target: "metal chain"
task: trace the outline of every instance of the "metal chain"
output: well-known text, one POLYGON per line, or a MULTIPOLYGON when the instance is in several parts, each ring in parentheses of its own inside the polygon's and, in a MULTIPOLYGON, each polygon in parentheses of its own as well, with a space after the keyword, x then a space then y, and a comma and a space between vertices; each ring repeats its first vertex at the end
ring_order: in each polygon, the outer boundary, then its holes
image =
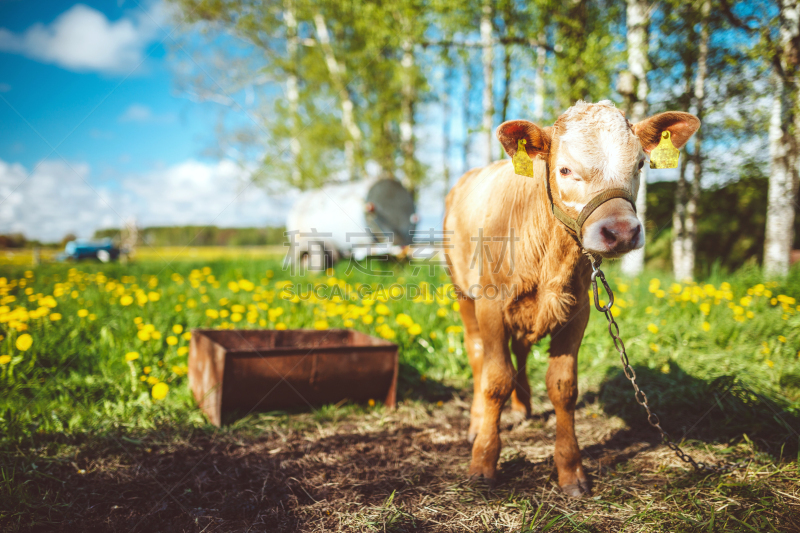
POLYGON ((697 461, 689 454, 683 451, 680 447, 662 427, 658 416, 650 409, 646 395, 636 382, 636 374, 629 362, 624 343, 619 336, 619 328, 611 312, 614 301, 614 297, 603 272, 598 267, 601 260, 597 260, 591 255, 587 253, 592 267, 591 282, 595 308, 604 314, 608 322, 608 331, 613 340, 615 349, 619 352, 625 376, 631 383, 635 392, 635 399, 645 410, 647 414, 647 420, 650 425, 659 431, 663 442, 685 463, 691 464, 694 469, 701 472, 719 474, 725 473, 742 467, 748 463, 733 463, 713 465, 697 461), (599 278, 608 296, 609 302, 601 307, 598 289, 597 278, 599 278))

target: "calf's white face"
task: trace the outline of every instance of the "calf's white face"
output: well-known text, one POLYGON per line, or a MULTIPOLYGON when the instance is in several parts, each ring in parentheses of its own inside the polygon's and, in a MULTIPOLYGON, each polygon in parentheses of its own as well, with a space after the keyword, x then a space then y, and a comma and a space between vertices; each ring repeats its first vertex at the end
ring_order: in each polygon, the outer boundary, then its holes
MULTIPOLYGON (((675 148, 681 148, 701 124, 697 118, 687 113, 676 112, 660 113, 633 126, 611 102, 605 101, 595 104, 579 102, 558 118, 552 128, 541 128, 528 121, 508 121, 498 128, 497 135, 509 155, 516 153, 517 139, 526 138, 526 151, 532 157, 544 157, 548 163, 548 176, 554 202, 576 220, 582 209, 598 194, 609 189, 624 189, 636 197, 639 188, 641 170, 646 163, 647 154, 658 145, 663 130, 670 130, 675 148)), ((615 198, 604 203, 593 212, 583 225, 581 238, 585 248, 604 257, 617 257, 645 245, 644 229, 631 204, 623 198, 615 198)))

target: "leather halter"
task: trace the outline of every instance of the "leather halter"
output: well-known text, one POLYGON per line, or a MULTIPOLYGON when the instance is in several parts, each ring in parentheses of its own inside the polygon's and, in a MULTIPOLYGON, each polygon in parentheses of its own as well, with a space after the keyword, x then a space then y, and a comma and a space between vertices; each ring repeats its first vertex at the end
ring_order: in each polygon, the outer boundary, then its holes
POLYGON ((635 197, 626 189, 618 188, 608 189, 599 193, 590 200, 581 211, 577 220, 570 216, 554 203, 551 189, 549 181, 549 163, 546 167, 545 180, 547 195, 553 215, 564 225, 583 250, 583 245, 581 237, 582 229, 583 225, 593 212, 603 204, 615 198, 621 198, 627 200, 632 206, 635 213, 636 211, 635 197))

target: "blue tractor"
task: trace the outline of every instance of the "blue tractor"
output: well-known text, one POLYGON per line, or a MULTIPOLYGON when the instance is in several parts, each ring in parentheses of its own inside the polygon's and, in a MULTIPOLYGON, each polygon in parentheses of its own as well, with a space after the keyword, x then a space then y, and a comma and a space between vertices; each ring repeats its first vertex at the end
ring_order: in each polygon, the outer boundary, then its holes
POLYGON ((105 262, 115 260, 119 257, 120 251, 113 243, 110 237, 99 241, 74 240, 67 243, 63 252, 58 257, 59 260, 64 261, 70 260, 75 261, 86 259, 96 259, 105 262))

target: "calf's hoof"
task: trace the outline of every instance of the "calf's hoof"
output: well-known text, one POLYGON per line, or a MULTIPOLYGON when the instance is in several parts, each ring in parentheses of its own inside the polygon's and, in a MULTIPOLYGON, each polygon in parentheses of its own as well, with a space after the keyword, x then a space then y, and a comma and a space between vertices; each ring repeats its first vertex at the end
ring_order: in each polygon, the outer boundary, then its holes
POLYGON ((589 484, 587 480, 581 480, 576 483, 566 484, 568 485, 560 486, 565 495, 571 498, 580 498, 585 495, 589 495, 591 491, 589 484))
POLYGON ((496 468, 491 465, 476 464, 473 460, 468 472, 469 478, 471 482, 476 482, 481 481, 491 486, 495 484, 496 468))
POLYGON ((468 485, 475 487, 485 487, 490 489, 494 489, 497 484, 496 477, 488 477, 482 474, 478 473, 473 473, 471 468, 468 480, 468 485))

